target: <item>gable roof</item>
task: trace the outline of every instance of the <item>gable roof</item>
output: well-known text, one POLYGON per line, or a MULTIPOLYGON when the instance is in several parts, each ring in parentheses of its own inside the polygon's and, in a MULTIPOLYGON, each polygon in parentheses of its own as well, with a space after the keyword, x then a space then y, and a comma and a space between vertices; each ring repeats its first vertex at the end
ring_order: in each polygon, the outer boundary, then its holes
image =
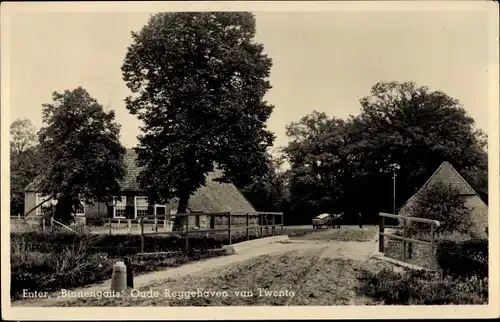
MULTIPOLYGON (((237 188, 233 183, 221 183, 214 180, 222 176, 222 172, 218 169, 216 170, 207 174, 206 182, 205 186, 200 187, 190 198, 188 208, 190 211, 211 212, 256 212, 250 203, 237 188)), ((136 165, 137 154, 135 149, 127 149, 124 157, 125 169, 125 175, 120 184, 122 191, 140 191, 139 185, 137 177, 141 169, 136 165)), ((26 187, 25 191, 36 191, 36 187, 40 179, 37 178, 26 187)), ((177 200, 171 200, 168 204, 176 206, 177 200)))
POLYGON ((450 185, 459 192, 459 195, 463 196, 467 196, 478 195, 474 190, 452 165, 449 162, 445 161, 438 168, 423 185, 420 189, 401 206, 398 211, 404 208, 407 204, 432 185, 437 182, 441 182, 447 185, 450 185))

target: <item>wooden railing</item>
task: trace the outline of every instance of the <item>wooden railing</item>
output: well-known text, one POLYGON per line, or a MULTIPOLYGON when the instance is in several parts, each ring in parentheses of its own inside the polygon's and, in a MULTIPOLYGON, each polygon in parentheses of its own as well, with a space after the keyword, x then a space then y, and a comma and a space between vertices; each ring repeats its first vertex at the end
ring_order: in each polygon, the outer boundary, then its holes
MULTIPOLYGON (((385 213, 379 213, 379 252, 384 254, 385 242, 385 237, 404 241, 403 242, 403 261, 406 262, 407 250, 408 247, 407 244, 410 243, 410 250, 411 248, 411 243, 414 243, 428 245, 430 246, 430 254, 432 259, 434 256, 434 252, 436 244, 436 235, 435 237, 436 229, 442 224, 438 221, 429 219, 414 217, 410 217, 404 216, 385 213), (430 242, 411 238, 408 237, 408 224, 411 222, 417 222, 429 224, 431 225, 430 234, 430 242), (385 232, 385 218, 392 218, 399 219, 403 224, 403 236, 393 235, 395 234, 389 234, 385 232)), ((434 269, 434 260, 431 260, 431 269, 434 269)))
POLYGON ((281 234, 283 234, 283 213, 277 212, 256 212, 242 213, 220 212, 215 212, 211 213, 186 213, 171 215, 149 215, 138 217, 140 227, 141 243, 141 253, 144 253, 144 236, 153 235, 176 235, 181 234, 185 236, 186 250, 189 248, 189 235, 197 233, 222 232, 227 231, 229 246, 232 242, 232 233, 237 230, 246 230, 246 237, 248 241, 250 238, 250 229, 260 229, 260 236, 263 236, 263 229, 267 230, 270 226, 272 230, 272 236, 276 235, 276 227, 281 227, 281 234), (183 229, 176 231, 158 231, 157 226, 154 232, 144 232, 144 224, 147 219, 154 219, 155 223, 160 217, 165 223, 170 217, 185 218, 182 222, 183 229), (190 229, 189 217, 195 217, 197 216, 208 216, 209 218, 214 216, 227 217, 227 223, 219 224, 213 224, 218 227, 193 229, 192 224, 190 229), (245 218, 246 224, 242 225, 234 225, 232 219, 236 217, 245 218), (259 217, 258 224, 250 224, 250 218, 259 217), (280 217, 280 223, 276 225, 276 217, 280 217), (271 216, 271 222, 265 219, 269 216, 271 216))

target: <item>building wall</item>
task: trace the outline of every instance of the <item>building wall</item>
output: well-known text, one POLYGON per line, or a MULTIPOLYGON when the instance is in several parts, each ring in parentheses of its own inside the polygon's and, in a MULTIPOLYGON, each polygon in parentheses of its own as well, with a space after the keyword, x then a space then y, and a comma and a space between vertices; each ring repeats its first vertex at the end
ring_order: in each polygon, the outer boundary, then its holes
POLYGON ((108 217, 108 208, 106 204, 101 202, 97 202, 93 204, 85 204, 85 217, 92 218, 101 218, 108 217))
MULTIPOLYGON (((36 206, 36 193, 34 192, 26 192, 24 196, 24 212, 25 214, 34 207, 36 206)), ((34 211, 31 213, 33 214, 36 212, 34 211)))
POLYGON ((488 225, 488 206, 476 195, 472 196, 467 196, 465 203, 466 207, 470 210, 471 214, 471 218, 473 225, 473 232, 479 237, 486 238, 487 236, 485 229, 488 225))
MULTIPOLYGON (((479 238, 480 237, 487 238, 486 234, 485 229, 488 225, 488 206, 482 201, 478 195, 471 196, 465 196, 465 205, 469 210, 471 214, 471 218, 473 225, 473 233, 477 234, 479 238)), ((398 215, 406 216, 410 216, 409 209, 413 204, 413 200, 410 199, 404 207, 399 210, 398 215)), ((401 220, 399 224, 402 224, 401 220)))

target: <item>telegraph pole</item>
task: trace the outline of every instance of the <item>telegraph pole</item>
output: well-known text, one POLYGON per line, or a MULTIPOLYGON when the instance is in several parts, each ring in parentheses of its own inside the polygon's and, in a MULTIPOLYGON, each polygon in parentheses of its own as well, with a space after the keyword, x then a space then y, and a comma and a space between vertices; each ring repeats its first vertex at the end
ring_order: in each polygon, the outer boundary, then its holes
POLYGON ((394 168, 393 173, 393 214, 396 215, 396 171, 394 168))

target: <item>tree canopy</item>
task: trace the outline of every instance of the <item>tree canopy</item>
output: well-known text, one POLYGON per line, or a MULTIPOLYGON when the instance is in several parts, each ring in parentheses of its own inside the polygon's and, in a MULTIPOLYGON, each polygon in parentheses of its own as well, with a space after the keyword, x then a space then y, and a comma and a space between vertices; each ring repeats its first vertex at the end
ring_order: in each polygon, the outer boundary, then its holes
POLYGON ((29 119, 17 119, 10 125, 10 201, 11 215, 15 215, 24 213, 24 189, 29 183, 35 179, 39 172, 40 167, 40 163, 37 142, 36 130, 29 119))
POLYGON ((396 167, 396 206, 400 206, 426 181, 442 162, 448 161, 464 176, 483 199, 487 198, 487 168, 486 135, 474 128, 474 122, 457 100, 439 91, 434 91, 411 82, 379 82, 372 87, 370 95, 361 99, 361 113, 344 120, 328 116, 324 113, 314 112, 289 125, 286 132, 291 141, 285 149, 290 163, 290 204, 296 214, 310 213, 309 218, 320 212, 347 211, 355 219, 355 213, 363 212, 375 221, 379 211, 393 212, 393 172, 396 167))
POLYGON ((84 89, 80 87, 73 90, 67 90, 62 93, 53 92, 53 104, 43 104, 43 126, 39 132, 40 152, 43 157, 44 165, 38 180, 38 191, 46 195, 53 196, 58 200, 55 211, 55 218, 65 223, 72 221, 71 215, 82 202, 88 203, 109 201, 112 197, 121 195, 119 181, 123 178, 125 171, 123 161, 125 150, 119 142, 119 135, 120 127, 116 124, 114 111, 104 112, 102 106, 84 89))
POLYGON ((179 198, 179 213, 185 212, 190 195, 205 183, 205 175, 217 165, 223 172, 223 181, 232 181, 240 185, 249 183, 254 176, 265 172, 268 164, 265 157, 267 148, 272 145, 275 136, 266 129, 265 125, 274 107, 262 99, 271 86, 268 79, 272 62, 263 52, 263 45, 254 42, 255 28, 255 17, 249 12, 182 12, 154 14, 140 31, 132 33, 133 42, 128 48, 122 68, 123 77, 133 94, 126 99, 126 108, 143 122, 138 148, 138 164, 143 168, 138 179, 150 202, 164 202, 173 197, 179 198))

